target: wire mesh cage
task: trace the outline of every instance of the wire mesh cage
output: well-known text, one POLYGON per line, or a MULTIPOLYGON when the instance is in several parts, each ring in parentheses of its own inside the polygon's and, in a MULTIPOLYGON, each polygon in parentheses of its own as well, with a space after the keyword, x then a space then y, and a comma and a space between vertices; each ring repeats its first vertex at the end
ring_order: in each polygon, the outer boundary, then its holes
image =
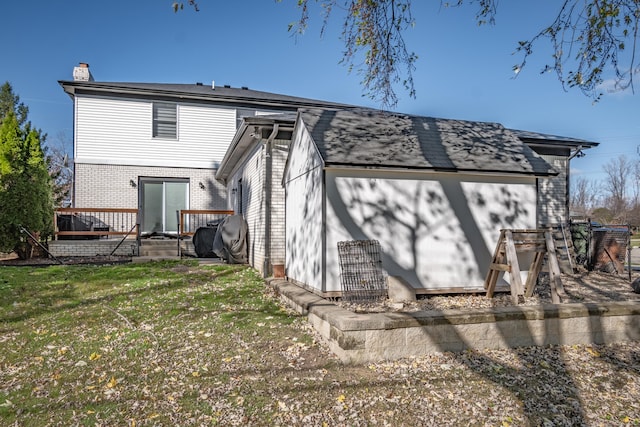
POLYGON ((348 302, 360 304, 373 303, 387 298, 388 291, 386 275, 382 267, 380 244, 377 240, 338 241, 338 251, 341 274, 341 286, 343 299, 348 302))
POLYGON ((630 235, 629 227, 625 225, 606 225, 592 230, 593 240, 593 268, 611 273, 622 273, 624 269, 624 264, 627 257, 630 235))
POLYGON ((621 273, 624 268, 624 264, 629 262, 630 236, 631 234, 629 226, 624 224, 607 224, 605 225, 588 221, 572 221, 571 226, 571 232, 577 263, 583 265, 589 270, 596 270, 605 271, 611 273, 621 273))

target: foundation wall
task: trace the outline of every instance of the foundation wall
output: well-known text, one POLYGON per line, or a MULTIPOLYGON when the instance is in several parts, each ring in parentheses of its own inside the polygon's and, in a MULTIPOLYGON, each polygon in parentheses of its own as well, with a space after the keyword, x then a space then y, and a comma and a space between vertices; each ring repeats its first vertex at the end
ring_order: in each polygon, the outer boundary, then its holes
MULTIPOLYGON (((109 256, 121 240, 108 240, 62 240, 50 241, 48 244, 48 249, 51 254, 56 257, 78 257, 101 256, 109 256)), ((136 240, 128 239, 119 246, 117 250, 113 255, 116 256, 133 256, 138 255, 136 240)))
POLYGON ((284 280, 273 280, 269 282, 279 293, 282 300, 301 314, 306 315, 311 324, 328 344, 330 348, 344 363, 362 363, 403 358, 447 351, 458 352, 470 349, 500 349, 535 346, 589 344, 605 344, 617 342, 640 340, 640 301, 512 307, 472 310, 423 311, 410 313, 384 313, 360 314, 347 311, 324 299, 284 280))

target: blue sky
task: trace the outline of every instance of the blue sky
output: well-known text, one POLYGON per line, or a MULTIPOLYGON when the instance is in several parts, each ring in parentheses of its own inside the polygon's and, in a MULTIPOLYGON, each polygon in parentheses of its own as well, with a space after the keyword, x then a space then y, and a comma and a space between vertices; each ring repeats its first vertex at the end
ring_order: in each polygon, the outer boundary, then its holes
MULTIPOLYGON (((51 0, 6 1, 2 7, 4 41, 0 61, 0 83, 8 81, 30 110, 30 121, 49 135, 53 143, 63 134, 70 140, 72 133, 72 102, 58 84, 57 80, 71 80, 73 67, 80 62, 88 62, 96 81, 179 83, 211 82, 297 96, 375 107, 380 106, 362 95, 359 76, 339 64, 343 47, 338 37, 342 26, 338 18, 331 21, 324 37, 320 37, 321 16, 312 13, 311 24, 304 36, 293 38, 286 27, 300 15, 293 0, 240 0, 230 1, 200 0, 200 13, 189 9, 175 15, 171 9, 172 0, 111 0, 107 1, 51 0)), ((531 37, 554 17, 556 0, 543 2, 519 0, 500 2, 496 25, 477 26, 473 7, 441 8, 439 1, 415 0, 413 11, 416 25, 406 33, 409 49, 416 52, 419 58, 414 76, 417 96, 414 100, 399 88, 400 101, 395 110, 407 113, 437 117, 496 122, 511 128, 568 136, 599 142, 600 146, 572 162, 573 174, 596 180, 603 180, 602 165, 621 155, 637 161, 640 142, 640 94, 623 93, 607 94, 596 104, 577 90, 563 91, 554 73, 540 75, 540 70, 549 56, 549 45, 540 44, 524 70, 515 79, 512 68, 521 58, 514 53, 517 42, 531 37)))

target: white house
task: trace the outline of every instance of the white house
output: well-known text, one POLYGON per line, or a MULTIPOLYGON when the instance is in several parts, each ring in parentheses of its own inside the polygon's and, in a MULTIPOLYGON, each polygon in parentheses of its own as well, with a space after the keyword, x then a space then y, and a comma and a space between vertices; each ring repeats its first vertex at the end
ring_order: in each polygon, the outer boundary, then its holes
POLYGON ((225 209, 234 203, 234 194, 227 194, 227 188, 215 179, 215 174, 243 118, 283 112, 295 112, 298 107, 334 107, 338 104, 241 88, 214 85, 99 82, 93 80, 86 63, 74 68, 74 80, 58 82, 73 101, 74 170, 73 206, 80 208, 140 208, 142 234, 177 232, 176 209, 225 209))
POLYGON ((74 70, 74 80, 58 82, 74 101, 74 208, 139 208, 143 234, 174 234, 177 230, 176 209, 230 209, 244 216, 248 226, 249 263, 264 275, 286 275, 292 280, 324 295, 340 293, 336 257, 336 241, 355 239, 380 239, 386 266, 390 274, 402 276, 424 292, 476 289, 487 267, 499 227, 528 228, 568 220, 569 159, 595 143, 568 138, 504 129, 502 125, 407 116, 310 99, 217 85, 94 82, 85 63, 74 70))

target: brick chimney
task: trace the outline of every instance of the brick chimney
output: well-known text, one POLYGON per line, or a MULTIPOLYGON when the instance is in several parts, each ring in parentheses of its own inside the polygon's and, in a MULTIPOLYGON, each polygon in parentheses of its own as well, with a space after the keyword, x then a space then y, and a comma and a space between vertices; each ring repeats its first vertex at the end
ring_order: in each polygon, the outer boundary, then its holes
POLYGON ((89 69, 89 64, 80 62, 78 66, 74 67, 73 72, 73 81, 94 81, 93 77, 89 69))

